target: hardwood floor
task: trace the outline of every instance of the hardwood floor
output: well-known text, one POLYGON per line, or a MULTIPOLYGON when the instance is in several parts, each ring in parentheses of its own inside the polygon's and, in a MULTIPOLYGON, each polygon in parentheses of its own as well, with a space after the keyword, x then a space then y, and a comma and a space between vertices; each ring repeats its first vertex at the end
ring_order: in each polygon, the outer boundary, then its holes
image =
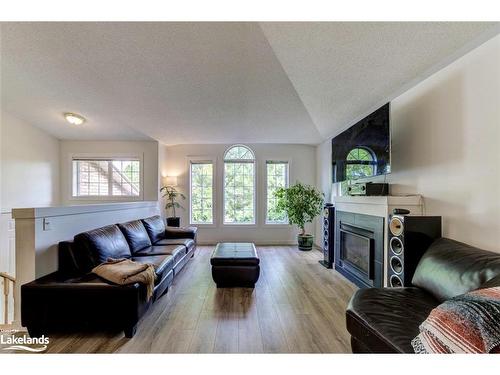
POLYGON ((356 287, 335 271, 326 269, 317 263, 321 256, 320 251, 302 252, 295 247, 277 246, 257 248, 261 261, 261 275, 255 289, 240 288, 217 289, 211 278, 209 260, 213 247, 201 246, 194 257, 176 279, 169 292, 153 305, 141 322, 133 339, 126 339, 122 333, 106 333, 50 336, 49 353, 284 353, 343 353, 350 352, 349 336, 345 328, 345 308, 356 287))

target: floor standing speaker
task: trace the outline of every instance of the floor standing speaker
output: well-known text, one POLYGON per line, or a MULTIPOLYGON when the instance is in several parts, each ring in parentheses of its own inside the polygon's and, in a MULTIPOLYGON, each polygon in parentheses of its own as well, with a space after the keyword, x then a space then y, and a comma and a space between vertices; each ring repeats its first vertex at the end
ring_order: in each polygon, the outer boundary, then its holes
POLYGON ((324 259, 318 262, 327 268, 332 268, 334 260, 334 249, 335 217, 335 207, 331 204, 327 204, 324 206, 323 225, 323 238, 322 245, 323 255, 324 259))
POLYGON ((422 256, 434 240, 441 237, 441 216, 415 216, 397 215, 389 215, 387 269, 387 285, 390 287, 403 287, 410 286, 416 267, 422 256))

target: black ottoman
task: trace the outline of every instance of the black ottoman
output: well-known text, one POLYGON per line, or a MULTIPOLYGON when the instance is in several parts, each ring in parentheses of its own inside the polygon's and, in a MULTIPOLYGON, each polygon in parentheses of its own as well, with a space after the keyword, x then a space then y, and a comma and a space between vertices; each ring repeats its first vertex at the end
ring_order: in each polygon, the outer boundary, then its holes
POLYGON ((218 288, 229 287, 246 287, 253 288, 259 277, 260 272, 259 259, 255 247, 253 243, 218 243, 211 257, 212 272, 212 276, 218 288))

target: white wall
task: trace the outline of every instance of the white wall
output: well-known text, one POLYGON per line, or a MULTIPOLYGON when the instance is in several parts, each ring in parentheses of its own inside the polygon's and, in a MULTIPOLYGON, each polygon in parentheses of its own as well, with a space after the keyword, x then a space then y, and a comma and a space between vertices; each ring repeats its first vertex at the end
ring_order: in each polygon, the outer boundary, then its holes
MULTIPOLYGON (((11 215, 12 208, 54 205, 59 203, 59 141, 54 137, 37 128, 2 111, 0 123, 0 249, 0 270, 16 277, 15 266, 15 225, 11 215)), ((0 323, 3 316, 3 301, 0 301, 0 323)), ((0 299, 4 299, 1 293, 0 299)), ((12 298, 10 303, 12 307, 12 298)))
POLYGON ((64 205, 87 204, 109 202, 131 201, 130 196, 124 199, 102 200, 72 199, 72 184, 71 179, 72 167, 71 160, 74 155, 88 156, 92 155, 115 156, 127 156, 140 157, 143 161, 143 169, 142 173, 143 183, 143 195, 141 200, 157 200, 159 188, 158 159, 158 142, 154 141, 63 141, 61 143, 60 153, 61 167, 61 200, 64 205))
MULTIPOLYGON (((392 151, 392 174, 387 177, 392 186, 391 194, 420 194, 424 195, 426 215, 443 215, 444 236, 500 253, 500 35, 475 49, 391 101, 392 151)), ((329 195, 331 188, 330 143, 329 139, 317 148, 318 164, 318 185, 329 195)))
MULTIPOLYGON (((160 187, 164 185, 164 178, 168 175, 167 156, 167 152, 168 148, 165 144, 159 143, 158 157, 159 169, 159 183, 160 187)), ((165 218, 166 217, 166 213, 164 209, 166 202, 165 198, 162 197, 163 194, 159 194, 159 204, 161 216, 165 218)))
MULTIPOLYGON (((316 147, 316 186, 325 196, 325 202, 331 203, 332 176, 331 155, 331 139, 322 143, 316 147)), ((315 244, 320 247, 322 247, 323 228, 323 219, 321 215, 316 221, 315 234, 315 244)))
POLYGON ((2 117, 2 148, 1 152, 2 166, 2 190, 2 208, 4 212, 16 207, 25 207, 54 205, 59 203, 59 140, 37 128, 3 112, 2 117))
MULTIPOLYGON (((226 226, 222 225, 222 202, 223 154, 230 145, 218 144, 210 145, 180 145, 166 147, 166 161, 162 173, 173 176, 178 176, 179 189, 188 196, 189 190, 189 177, 188 173, 190 157, 202 157, 216 160, 216 193, 215 204, 216 222, 214 226, 210 227, 199 226, 199 242, 211 244, 222 241, 250 241, 259 244, 296 244, 296 228, 286 225, 268 225, 264 224, 265 216, 265 160, 289 160, 290 182, 292 184, 297 181, 308 184, 315 185, 316 180, 315 147, 304 145, 270 144, 247 144, 255 152, 257 167, 256 184, 257 222, 255 226, 242 227, 226 226)), ((181 220, 181 225, 189 225, 189 198, 182 203, 187 210, 180 212, 181 220)), ((307 229, 314 233, 314 224, 307 229)))
POLYGON ((51 206, 59 204, 59 140, 37 128, 14 117, 2 111, 1 120, 1 150, 0 154, 1 164, 0 174, 1 190, 0 243, 0 269, 14 275, 14 222, 11 216, 11 208, 51 206))

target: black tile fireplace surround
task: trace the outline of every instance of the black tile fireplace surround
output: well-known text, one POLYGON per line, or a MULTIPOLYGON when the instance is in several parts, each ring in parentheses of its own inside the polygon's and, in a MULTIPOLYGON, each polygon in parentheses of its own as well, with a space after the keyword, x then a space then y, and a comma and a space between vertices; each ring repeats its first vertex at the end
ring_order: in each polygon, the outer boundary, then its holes
POLYGON ((351 281, 361 288, 372 287, 383 287, 384 257, 384 218, 375 216, 346 212, 337 210, 335 222, 335 269, 351 281))

